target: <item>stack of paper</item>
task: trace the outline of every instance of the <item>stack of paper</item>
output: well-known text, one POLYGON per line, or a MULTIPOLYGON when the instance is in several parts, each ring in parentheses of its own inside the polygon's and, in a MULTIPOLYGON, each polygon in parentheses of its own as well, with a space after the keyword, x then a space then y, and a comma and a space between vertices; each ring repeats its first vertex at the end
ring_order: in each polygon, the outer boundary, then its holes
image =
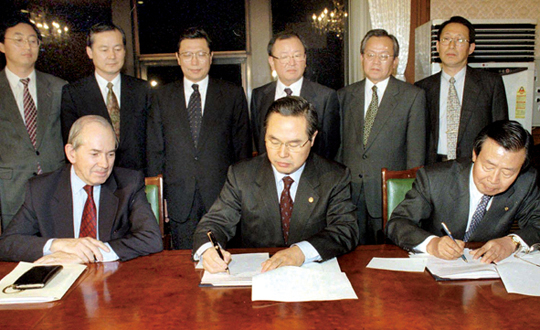
POLYGON ((48 302, 60 300, 72 285, 87 267, 85 265, 75 264, 67 264, 63 265, 63 269, 43 288, 26 290, 14 293, 3 293, 2 290, 6 287, 11 285, 24 273, 35 265, 34 263, 20 262, 15 269, 3 278, 0 282, 0 304, 29 303, 35 303, 48 302))
POLYGON ((426 267, 435 278, 437 280, 451 280, 474 279, 495 279, 500 277, 497 271, 497 266, 493 264, 487 264, 481 263, 481 259, 474 260, 470 254, 468 249, 464 249, 464 255, 468 262, 466 262, 460 258, 453 260, 445 260, 434 257, 427 258, 427 263, 426 267))
POLYGON ((231 256, 231 261, 229 264, 230 275, 226 273, 219 273, 213 274, 209 272, 205 271, 200 284, 202 286, 251 286, 253 276, 261 273, 261 265, 265 260, 269 259, 269 253, 249 253, 247 254, 235 254, 231 256))

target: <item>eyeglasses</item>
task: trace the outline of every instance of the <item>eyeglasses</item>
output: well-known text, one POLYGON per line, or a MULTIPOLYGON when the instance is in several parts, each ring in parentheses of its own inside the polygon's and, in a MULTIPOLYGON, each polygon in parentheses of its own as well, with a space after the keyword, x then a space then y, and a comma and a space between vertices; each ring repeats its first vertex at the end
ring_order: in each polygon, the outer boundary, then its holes
POLYGON ((458 38, 442 37, 440 41, 441 44, 446 46, 450 44, 452 41, 454 42, 456 46, 464 46, 466 42, 469 42, 469 40, 464 38, 458 38))
POLYGON ((35 48, 39 47, 41 43, 41 39, 40 41, 39 38, 34 36, 31 36, 27 38, 26 39, 22 37, 10 38, 6 37, 3 39, 6 39, 13 40, 16 46, 19 47, 24 47, 25 44, 28 43, 30 47, 35 48))
POLYGON ((278 57, 273 55, 270 56, 276 59, 282 64, 287 64, 289 63, 291 58, 296 62, 302 62, 306 60, 306 54, 304 53, 302 54, 286 55, 278 57))
POLYGON ((279 150, 281 149, 283 145, 291 152, 297 152, 301 150, 311 139, 309 139, 303 143, 294 142, 290 143, 289 142, 285 143, 283 143, 277 140, 271 139, 273 140, 265 140, 266 144, 267 142, 267 147, 274 150, 279 150))
POLYGON ((374 58, 378 58, 381 62, 386 62, 392 58, 394 57, 394 55, 388 54, 379 54, 368 52, 369 53, 365 53, 364 56, 367 61, 372 61, 376 59, 374 58))
POLYGON ((205 62, 208 60, 209 54, 208 52, 204 52, 202 51, 200 52, 195 53, 191 52, 184 52, 179 54, 180 58, 185 62, 190 62, 195 57, 201 62, 205 62))
POLYGON ((521 245, 519 249, 518 250, 514 255, 514 257, 519 259, 527 263, 531 264, 535 266, 540 267, 540 265, 524 258, 525 256, 530 255, 537 255, 540 250, 540 243, 535 243, 528 249, 530 250, 524 250, 522 246, 521 245))

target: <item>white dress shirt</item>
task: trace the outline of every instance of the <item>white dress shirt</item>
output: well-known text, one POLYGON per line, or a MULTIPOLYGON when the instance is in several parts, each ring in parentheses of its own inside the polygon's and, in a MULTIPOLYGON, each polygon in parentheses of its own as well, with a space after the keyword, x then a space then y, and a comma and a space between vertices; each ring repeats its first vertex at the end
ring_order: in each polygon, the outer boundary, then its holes
MULTIPOLYGON (((109 90, 107 86, 109 82, 98 74, 99 73, 95 72, 95 76, 101 93, 105 103, 106 106, 107 104, 107 97, 109 90)), ((119 74, 111 81, 110 81, 113 85, 113 91, 117 99, 119 107, 121 108, 121 74, 119 74)))
POLYGON ((366 115, 373 97, 373 93, 372 89, 375 84, 377 88, 378 105, 380 105, 389 82, 389 77, 384 80, 379 82, 376 84, 370 81, 370 79, 366 78, 365 88, 364 111, 364 116, 366 115))
POLYGON ((192 85, 194 84, 198 84, 199 88, 199 92, 201 96, 201 112, 203 116, 204 114, 205 102, 206 98, 209 81, 209 76, 207 75, 204 79, 196 83, 191 81, 184 77, 183 79, 184 85, 184 92, 186 104, 186 109, 187 109, 191 95, 194 91, 192 85))
POLYGON ((275 95, 274 100, 276 100, 287 96, 285 89, 288 88, 292 90, 292 95, 295 96, 300 96, 302 86, 304 78, 302 76, 299 80, 289 86, 285 86, 278 78, 277 82, 275 95))
POLYGON ((37 110, 39 110, 38 107, 36 76, 35 70, 27 77, 21 78, 14 73, 6 66, 5 69, 7 79, 9 83, 23 121, 26 126, 24 111, 24 86, 19 79, 30 78, 29 82, 28 87, 30 94, 34 101, 37 110))

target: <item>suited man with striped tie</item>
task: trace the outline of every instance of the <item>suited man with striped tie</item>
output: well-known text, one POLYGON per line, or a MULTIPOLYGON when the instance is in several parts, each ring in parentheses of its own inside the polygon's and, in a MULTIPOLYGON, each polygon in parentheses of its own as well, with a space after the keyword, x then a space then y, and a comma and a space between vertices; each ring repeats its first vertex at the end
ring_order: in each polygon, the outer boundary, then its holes
POLYGON ((60 126, 60 107, 62 87, 66 82, 54 76, 35 70, 35 66, 41 43, 41 36, 36 26, 26 17, 18 13, 5 21, 0 28, 0 52, 4 54, 6 59, 6 66, 0 73, 0 197, 2 226, 4 230, 24 201, 24 188, 28 179, 39 174, 56 170, 65 163, 60 126))
POLYGON ((407 193, 405 199, 393 212, 387 226, 387 236, 399 246, 409 251, 425 252, 443 259, 457 259, 463 254, 464 242, 488 242, 471 253, 476 259, 481 257, 484 263, 498 262, 508 257, 520 246, 526 250, 533 244, 540 242, 540 191, 536 183, 536 170, 530 167, 530 150, 532 146, 532 136, 516 121, 501 120, 490 124, 478 134, 473 144, 472 159, 464 158, 435 164, 419 170, 411 191, 407 193), (456 241, 443 233, 442 221, 446 224, 456 241), (519 225, 519 230, 509 234, 513 223, 519 225))

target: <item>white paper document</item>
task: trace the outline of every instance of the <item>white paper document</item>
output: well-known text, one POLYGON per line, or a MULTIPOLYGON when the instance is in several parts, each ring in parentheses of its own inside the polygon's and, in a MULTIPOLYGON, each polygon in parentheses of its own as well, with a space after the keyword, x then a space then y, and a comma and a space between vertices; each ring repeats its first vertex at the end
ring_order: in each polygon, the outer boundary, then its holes
POLYGON ((427 259, 423 258, 378 258, 374 257, 366 267, 368 268, 384 270, 398 271, 413 272, 422 272, 425 270, 427 259))
MULTIPOLYGON (((508 293, 514 293, 535 296, 540 296, 540 267, 531 264, 517 258, 512 255, 503 262, 497 265, 497 269, 508 293)), ((540 265, 540 254, 522 256, 522 258, 531 262, 537 265, 540 265)))
POLYGON ((494 264, 487 264, 481 263, 481 259, 474 260, 472 255, 469 254, 470 249, 466 248, 464 251, 464 255, 468 262, 466 262, 460 258, 453 260, 445 260, 434 257, 427 258, 427 268, 437 280, 450 280, 473 279, 495 279, 500 277, 497 271, 497 266, 494 264))
POLYGON ((252 301, 272 301, 291 302, 314 301, 336 300, 347 299, 359 299, 345 273, 333 271, 324 271, 303 267, 285 266, 253 277, 252 296, 252 301))
POLYGON ((69 289, 79 276, 83 273, 87 266, 78 264, 65 264, 60 272, 46 284, 45 288, 35 289, 30 289, 14 293, 3 293, 2 290, 6 287, 13 284, 20 276, 35 265, 34 263, 20 262, 15 269, 3 278, 0 282, 0 304, 31 303, 51 302, 52 301, 60 300, 69 289))
POLYGON ((200 286, 251 286, 251 282, 252 276, 261 273, 261 264, 269 258, 269 253, 249 253, 245 254, 232 254, 229 266, 230 275, 226 273, 219 273, 213 274, 209 272, 205 271, 201 280, 200 286))

